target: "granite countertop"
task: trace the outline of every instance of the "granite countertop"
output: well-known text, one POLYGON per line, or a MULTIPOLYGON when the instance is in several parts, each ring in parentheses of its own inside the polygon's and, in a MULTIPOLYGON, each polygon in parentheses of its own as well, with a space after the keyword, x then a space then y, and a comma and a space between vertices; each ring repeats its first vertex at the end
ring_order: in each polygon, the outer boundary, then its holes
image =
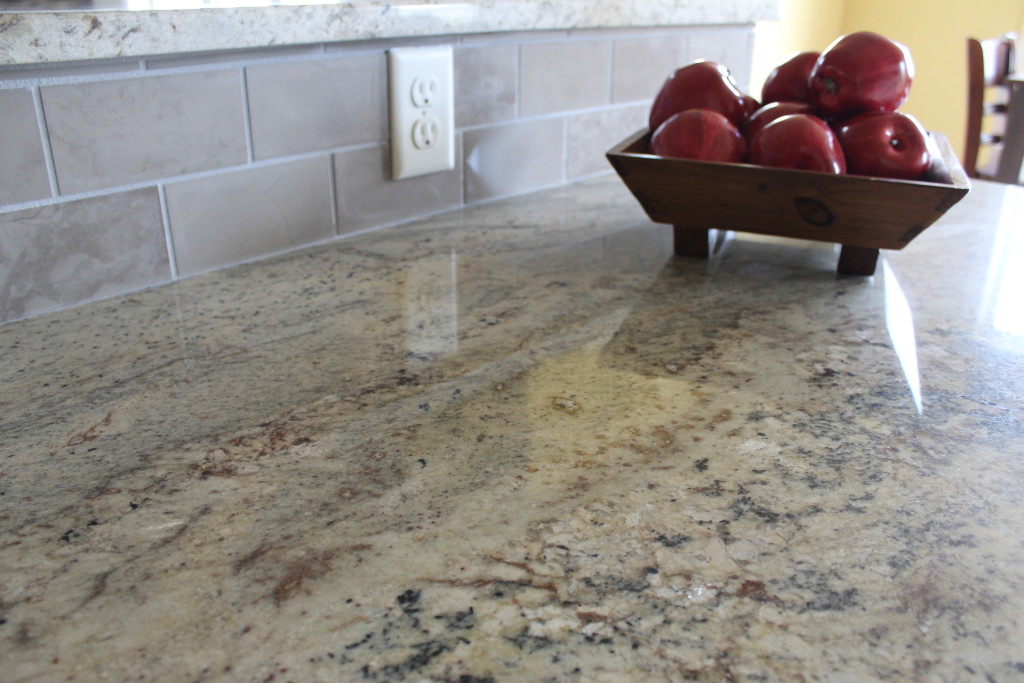
MULTIPOLYGON (((122 10, 73 9, 65 11, 6 11, 0 5, 0 66, 252 48, 354 40, 493 32, 747 23, 778 18, 778 0, 689 0, 682 2, 659 0, 424 0, 366 0, 274 5, 256 0, 247 7, 245 2, 211 0, 210 6, 199 9, 122 10)), ((160 6, 176 7, 174 1, 160 6)))
POLYGON ((736 236, 710 261, 672 256, 670 228, 650 223, 616 177, 607 177, 474 208, 0 327, 0 664, 4 681, 112 680, 705 681, 1007 681, 1024 679, 1024 412, 1024 318, 1021 310, 1024 190, 983 182, 903 251, 885 253, 873 278, 837 278, 833 245, 736 236))

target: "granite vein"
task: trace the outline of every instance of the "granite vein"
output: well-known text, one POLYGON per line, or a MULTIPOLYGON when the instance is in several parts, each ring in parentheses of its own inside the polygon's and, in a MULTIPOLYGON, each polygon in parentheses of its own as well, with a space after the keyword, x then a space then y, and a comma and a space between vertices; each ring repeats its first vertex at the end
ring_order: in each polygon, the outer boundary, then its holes
POLYGON ((1024 337, 995 326, 1001 279, 1016 264, 1000 215, 1024 202, 1018 189, 979 182, 965 200, 870 278, 837 278, 832 246, 734 235, 710 262, 671 256, 671 229, 650 224, 617 179, 607 177, 440 216, 0 327, 0 529, 0 655, 7 680, 121 679, 498 681, 503 680, 1013 680, 1023 677, 1021 597, 1024 580, 1024 513, 1018 494, 1024 475, 1024 337), (898 351, 887 306, 898 286, 916 334, 913 348, 898 351), (915 355, 921 403, 914 398, 906 353, 915 355))

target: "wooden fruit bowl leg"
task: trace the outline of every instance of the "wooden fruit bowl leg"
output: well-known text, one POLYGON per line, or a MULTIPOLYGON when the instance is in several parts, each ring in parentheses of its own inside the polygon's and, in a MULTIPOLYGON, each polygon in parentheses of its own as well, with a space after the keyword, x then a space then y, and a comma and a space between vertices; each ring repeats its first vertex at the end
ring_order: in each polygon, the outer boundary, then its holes
MULTIPOLYGON (((842 245, 837 267, 837 273, 844 275, 869 276, 875 273, 879 253, 879 249, 859 247, 850 245, 842 245)), ((673 226, 674 250, 677 255, 695 257, 708 258, 710 254, 709 241, 709 229, 689 227, 677 224, 673 226)))
POLYGON ((864 276, 873 275, 875 271, 879 253, 878 249, 859 247, 848 245, 842 245, 837 268, 838 274, 864 276))
POLYGON ((674 225, 674 250, 677 255, 684 256, 690 256, 707 258, 709 254, 709 229, 703 228, 693 228, 680 225, 674 225))

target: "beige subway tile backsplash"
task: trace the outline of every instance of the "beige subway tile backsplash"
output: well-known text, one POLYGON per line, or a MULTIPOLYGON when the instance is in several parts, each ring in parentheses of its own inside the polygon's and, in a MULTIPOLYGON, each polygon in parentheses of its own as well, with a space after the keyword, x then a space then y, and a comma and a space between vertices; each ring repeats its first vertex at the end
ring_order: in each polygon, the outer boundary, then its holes
POLYGON ((518 48, 515 44, 502 43, 497 45, 475 45, 460 48, 454 51, 455 105, 455 119, 457 128, 495 123, 516 118, 516 87, 518 48))
POLYGON ((392 224, 415 217, 457 208, 461 202, 461 175, 458 166, 453 170, 394 181, 390 179, 390 148, 386 145, 376 145, 335 154, 333 158, 339 232, 343 234, 382 225, 392 224))
POLYGON ((27 89, 0 90, 0 205, 21 203, 50 196, 51 192, 32 92, 27 89))
POLYGON ((50 138, 59 189, 64 194, 94 190, 245 163, 247 156, 242 109, 240 72, 235 69, 42 87, 42 100, 50 138))
POLYGON ((697 58, 713 59, 731 68, 744 87, 752 60, 753 26, 722 26, 532 31, 367 40, 39 66, 0 66, 0 322, 192 275, 335 238, 499 198, 521 194, 612 171, 605 151, 645 124, 650 102, 671 70, 697 58), (449 45, 453 47, 456 165, 452 170, 397 181, 391 179, 386 53, 392 46, 449 45))
POLYGON ((125 59, 106 62, 88 62, 68 64, 48 65, 19 65, 6 69, 0 70, 0 83, 15 80, 44 80, 102 76, 118 74, 127 74, 140 71, 140 64, 138 60, 129 60, 125 59))
POLYGON ((648 109, 647 105, 635 105, 621 108, 604 110, 574 115, 568 120, 567 167, 567 179, 571 181, 608 171, 610 166, 605 154, 607 150, 637 130, 646 126, 648 109))
POLYGON ((385 53, 379 51, 312 61, 287 62, 249 67, 246 71, 254 155, 257 160, 380 140, 386 136, 387 109, 385 53))
POLYGON ((464 137, 465 201, 471 203, 508 196, 565 183, 563 150, 564 144, 563 119, 549 118, 530 121, 510 123, 466 131, 464 137))
MULTIPOLYGON (((700 59, 718 62, 729 69, 742 90, 747 93, 750 87, 753 46, 753 35, 751 31, 724 28, 715 30, 697 30, 691 34, 689 42, 689 61, 700 59)), ((760 91, 749 93, 759 98, 760 91)))
POLYGON ((520 94, 521 98, 520 115, 526 117, 600 106, 610 103, 611 40, 592 41, 579 41, 530 43, 520 46, 520 94))
POLYGON ((147 287, 168 281, 171 276, 157 188, 145 188, 137 190, 0 214, 0 320, 11 320, 147 287))
POLYGON ((650 101, 655 97, 666 79, 677 68, 684 65, 688 60, 688 35, 681 33, 646 37, 633 37, 616 40, 614 46, 613 101, 619 103, 643 100, 650 101))
POLYGON ((191 275, 325 240, 334 235, 327 159, 321 157, 259 167, 169 184, 166 189, 166 203, 177 268, 180 275, 191 275))

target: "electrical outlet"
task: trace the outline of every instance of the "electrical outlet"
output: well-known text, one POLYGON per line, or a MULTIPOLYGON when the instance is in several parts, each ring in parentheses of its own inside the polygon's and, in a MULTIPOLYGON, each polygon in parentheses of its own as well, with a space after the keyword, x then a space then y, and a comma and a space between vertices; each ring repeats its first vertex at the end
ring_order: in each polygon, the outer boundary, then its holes
POLYGON ((397 180, 452 169, 454 164, 453 52, 450 45, 412 48, 397 48, 388 50, 389 93, 392 178, 397 180))

